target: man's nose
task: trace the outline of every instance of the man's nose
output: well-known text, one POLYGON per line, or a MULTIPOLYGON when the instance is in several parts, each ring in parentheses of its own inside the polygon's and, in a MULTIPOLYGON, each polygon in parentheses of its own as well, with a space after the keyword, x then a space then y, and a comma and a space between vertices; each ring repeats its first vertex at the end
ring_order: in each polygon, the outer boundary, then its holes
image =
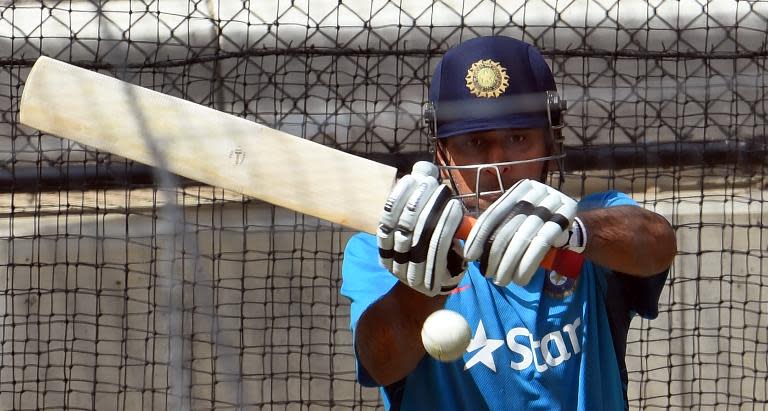
MULTIPOLYGON (((495 144, 490 149, 488 152, 488 157, 487 159, 488 163, 501 163, 511 161, 511 158, 508 152, 501 145, 495 144)), ((510 166, 498 166, 498 169, 501 176, 503 176, 510 171, 510 166)), ((484 170, 489 173, 492 173, 495 178, 496 176, 496 172, 494 168, 488 168, 484 170)))

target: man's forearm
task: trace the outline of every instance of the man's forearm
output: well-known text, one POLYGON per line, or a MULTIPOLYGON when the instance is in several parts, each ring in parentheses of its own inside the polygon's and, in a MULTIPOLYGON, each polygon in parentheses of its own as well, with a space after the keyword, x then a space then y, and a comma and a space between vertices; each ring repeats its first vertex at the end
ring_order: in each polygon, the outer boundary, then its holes
POLYGON ((366 310, 358 324, 355 344, 360 361, 373 379, 379 384, 385 386, 400 380, 413 370, 425 354, 421 339, 421 328, 427 317, 436 310, 443 308, 447 296, 428 297, 398 282, 389 293, 366 310))
POLYGON ((664 271, 671 265, 677 250, 674 231, 666 219, 655 213, 636 206, 620 206, 590 210, 578 213, 578 217, 585 223, 588 235, 587 246, 584 252, 586 258, 602 266, 624 273, 637 276, 650 276, 664 271))

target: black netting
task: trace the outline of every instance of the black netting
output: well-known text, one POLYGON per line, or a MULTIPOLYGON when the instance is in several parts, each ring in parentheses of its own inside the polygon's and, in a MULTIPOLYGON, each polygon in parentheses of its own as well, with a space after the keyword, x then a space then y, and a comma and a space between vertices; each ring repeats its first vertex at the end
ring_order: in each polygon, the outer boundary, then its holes
POLYGON ((766 79, 768 2, 720 0, 573 2, 555 0, 408 2, 274 1, 269 2, 85 1, 8 2, 0 7, 0 266, 2 325, 0 329, 0 409, 163 409, 167 408, 362 409, 380 407, 377 391, 356 385, 347 301, 338 295, 342 252, 349 230, 182 179, 169 186, 154 184, 153 169, 20 126, 18 109, 24 82, 35 59, 43 54, 224 111, 339 149, 391 162, 430 155, 421 113, 432 69, 448 47, 478 35, 503 34, 538 45, 553 69, 561 94, 569 103, 565 133, 569 156, 565 190, 576 196, 609 188, 626 191, 648 208, 669 217, 678 234, 679 254, 662 298, 659 320, 633 322, 628 348, 630 407, 643 409, 694 408, 762 409, 768 401, 768 308, 766 202, 766 79))

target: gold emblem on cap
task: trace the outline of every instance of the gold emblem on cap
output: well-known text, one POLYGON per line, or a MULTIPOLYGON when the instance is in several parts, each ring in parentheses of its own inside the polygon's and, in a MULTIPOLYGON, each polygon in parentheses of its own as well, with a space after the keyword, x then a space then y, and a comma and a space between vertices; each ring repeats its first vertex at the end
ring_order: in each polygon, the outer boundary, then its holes
POLYGON ((480 60, 472 64, 467 73, 465 78, 467 87, 472 94, 476 96, 485 98, 498 97, 505 91, 509 84, 509 78, 505 70, 498 62, 488 59, 486 60, 480 60))

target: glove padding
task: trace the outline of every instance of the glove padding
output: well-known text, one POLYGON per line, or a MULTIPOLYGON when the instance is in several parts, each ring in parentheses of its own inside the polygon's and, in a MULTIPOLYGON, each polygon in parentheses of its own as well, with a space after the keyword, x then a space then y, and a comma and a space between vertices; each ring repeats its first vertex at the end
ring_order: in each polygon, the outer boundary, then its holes
POLYGON ((577 206, 576 201, 555 189, 534 180, 521 180, 508 190, 485 211, 481 214, 470 232, 464 247, 465 258, 470 261, 479 260, 481 272, 499 286, 505 286, 511 282, 522 286, 527 285, 550 248, 566 246, 569 238, 569 229, 575 217, 577 206))
MULTIPOLYGON (((397 277, 401 281, 417 291, 430 296, 449 293, 460 281, 466 266, 464 259, 454 249, 454 237, 463 217, 463 210, 460 201, 452 198, 452 193, 446 185, 438 183, 438 169, 430 162, 418 162, 414 165, 412 173, 400 179, 390 194, 380 219, 377 234, 380 263, 397 277)), ((456 242, 456 249, 461 249, 456 242)))

